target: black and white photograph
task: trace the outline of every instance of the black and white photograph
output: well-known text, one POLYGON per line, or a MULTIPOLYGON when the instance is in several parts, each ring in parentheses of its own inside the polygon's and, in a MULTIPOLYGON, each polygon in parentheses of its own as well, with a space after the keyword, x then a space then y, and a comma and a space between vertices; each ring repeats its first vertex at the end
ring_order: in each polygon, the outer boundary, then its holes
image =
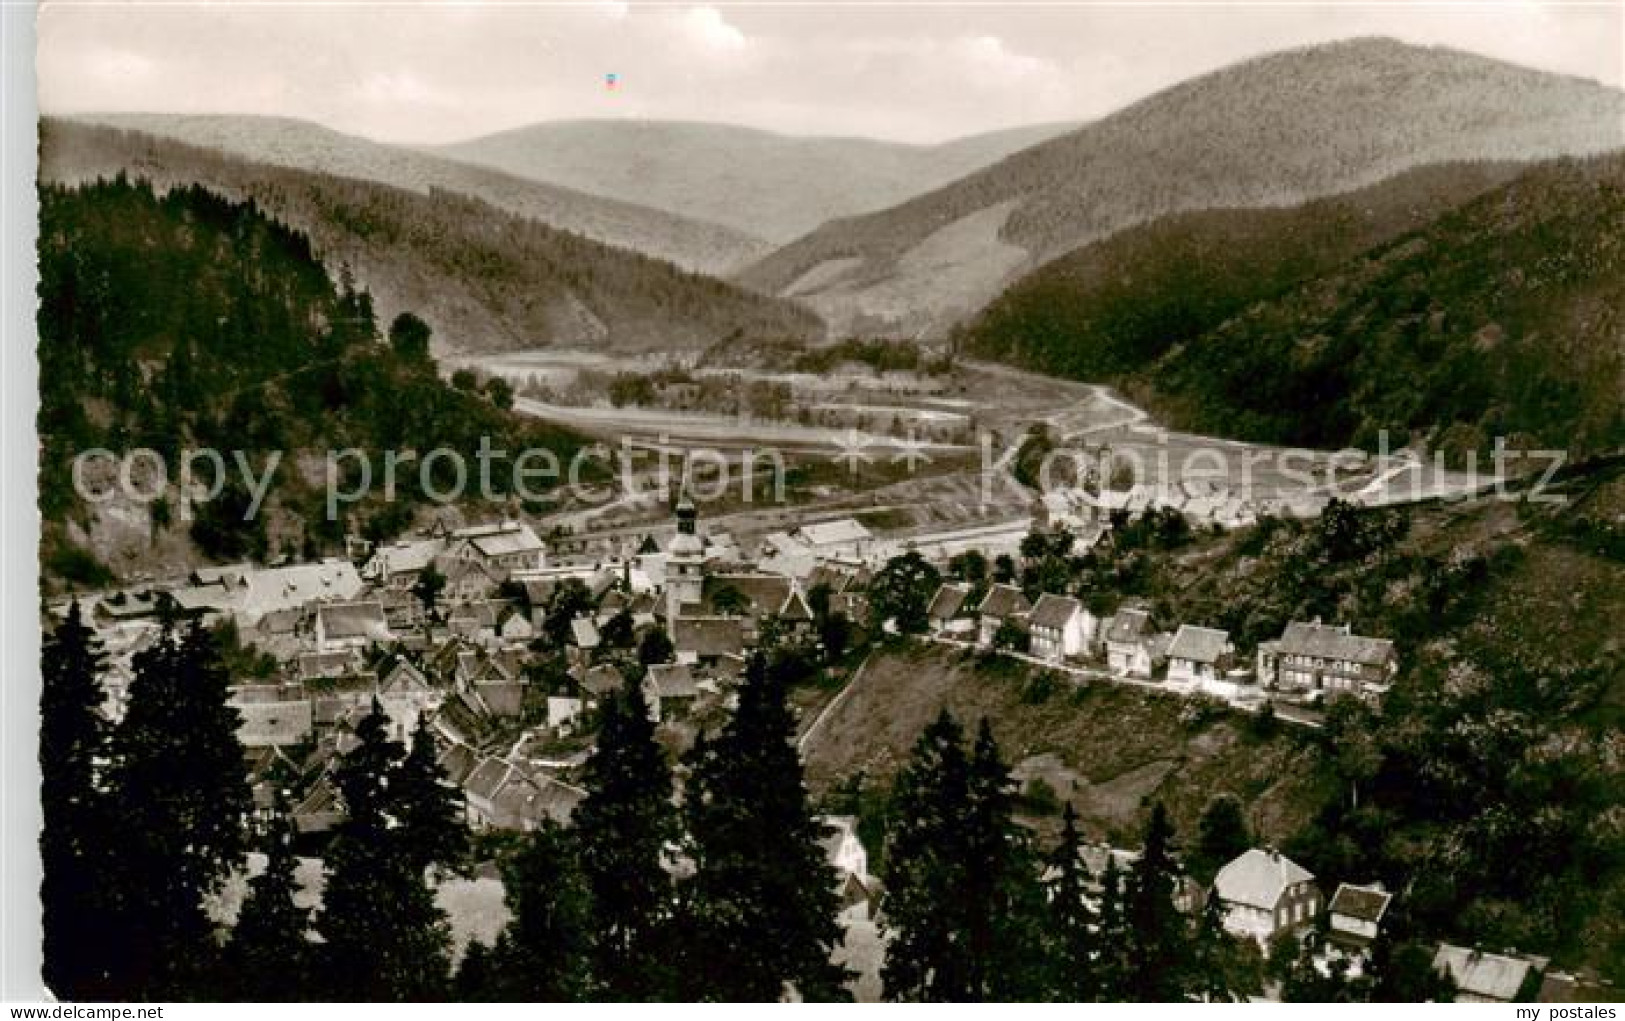
POLYGON ((0 992, 13 1019, 234 1017, 256 1004, 437 1004, 435 1017, 474 1016, 473 1004, 1078 1003, 1136 1018, 1151 1004, 1497 1004, 1505 1021, 1614 1021, 1625 994, 1625 4, 1618 0, 972 0, 44 0, 2 9, 4 683, 0 747, 0 992))

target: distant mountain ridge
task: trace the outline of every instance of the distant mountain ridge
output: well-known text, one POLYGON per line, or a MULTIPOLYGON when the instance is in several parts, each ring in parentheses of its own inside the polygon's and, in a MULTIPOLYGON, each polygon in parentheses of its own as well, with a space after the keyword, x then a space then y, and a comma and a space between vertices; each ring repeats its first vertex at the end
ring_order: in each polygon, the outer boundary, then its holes
POLYGON ((467 352, 562 346, 636 351, 704 348, 732 336, 819 338, 825 331, 815 315, 787 301, 765 297, 633 251, 612 247, 445 189, 425 194, 362 180, 248 161, 163 138, 83 123, 48 119, 41 123, 41 180, 72 185, 125 173, 161 188, 198 184, 234 201, 249 199, 284 224, 306 234, 327 266, 348 266, 387 316, 408 308, 422 316, 449 347, 467 352))
POLYGON ((513 213, 608 244, 638 251, 692 270, 714 274, 734 269, 767 252, 771 246, 764 239, 686 215, 529 180, 408 148, 382 144, 297 119, 240 115, 102 114, 72 118, 175 140, 254 162, 365 180, 425 194, 436 189, 459 192, 513 213))
POLYGON ((1080 129, 1028 148, 969 176, 884 211, 827 224, 738 274, 738 280, 765 293, 794 294, 843 330, 851 324, 899 332, 939 331, 990 301, 1006 283, 1050 259, 1138 223, 1190 209, 1290 204, 1374 183, 1415 166, 1459 160, 1526 160, 1605 151, 1621 145, 1625 92, 1448 49, 1416 47, 1385 39, 1360 39, 1266 55, 1183 82, 1080 129))
POLYGON ((1039 124, 977 134, 933 145, 912 145, 866 138, 792 136, 726 124, 643 120, 580 120, 538 123, 426 151, 530 179, 695 217, 777 243, 787 242, 830 220, 879 210, 934 189, 1018 151, 1073 129, 1073 124, 1039 124))

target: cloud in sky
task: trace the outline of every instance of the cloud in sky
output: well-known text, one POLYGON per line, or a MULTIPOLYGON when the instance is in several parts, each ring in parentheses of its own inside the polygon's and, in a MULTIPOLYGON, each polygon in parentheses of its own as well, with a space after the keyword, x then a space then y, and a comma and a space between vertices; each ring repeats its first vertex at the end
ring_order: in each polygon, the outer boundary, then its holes
POLYGON ((603 0, 559 6, 507 2, 261 5, 222 0, 198 4, 81 4, 60 0, 40 9, 38 62, 41 105, 47 112, 136 111, 261 113, 306 118, 382 140, 438 143, 550 118, 639 117, 724 121, 801 134, 863 134, 924 142, 1017 124, 1098 117, 1174 82, 1263 52, 1358 35, 1390 35, 1410 42, 1445 45, 1621 86, 1625 33, 1616 3, 1376 4, 1184 4, 922 6, 873 3, 828 6, 714 2, 684 6, 603 0), (603 86, 609 71, 620 76, 615 91, 603 86))

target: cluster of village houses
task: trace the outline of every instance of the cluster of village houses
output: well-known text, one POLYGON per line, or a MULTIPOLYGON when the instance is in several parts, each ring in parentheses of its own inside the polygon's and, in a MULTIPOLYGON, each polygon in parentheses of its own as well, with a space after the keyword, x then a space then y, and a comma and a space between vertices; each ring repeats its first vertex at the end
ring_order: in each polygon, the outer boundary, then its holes
MULTIPOLYGON (((330 769, 355 744, 354 727, 377 700, 396 739, 409 741, 421 720, 428 720, 447 779, 461 790, 471 827, 527 831, 549 819, 565 823, 584 794, 567 779, 590 751, 580 719, 625 682, 616 660, 596 655, 607 622, 626 614, 636 630, 660 623, 673 641, 672 661, 650 666, 643 688, 652 718, 673 725, 709 706, 724 708, 766 620, 785 634, 814 628, 808 593, 822 586, 832 609, 859 621, 867 617, 866 589, 875 569, 868 530, 848 518, 765 536, 751 560, 728 535, 702 535, 693 506, 685 501, 665 542, 644 535, 609 557, 561 542, 552 552, 529 525, 514 520, 463 528, 437 524, 424 534, 373 548, 362 558, 268 567, 246 565, 197 569, 182 585, 113 592, 83 599, 108 655, 108 714, 121 714, 135 654, 155 639, 161 601, 185 616, 234 621, 241 642, 276 661, 275 675, 233 688, 257 806, 266 812, 294 780, 293 820, 300 833, 321 834, 343 819, 330 769), (525 676, 550 594, 569 578, 583 582, 597 606, 569 622, 567 679, 543 686, 525 676), (413 586, 431 564, 446 580, 432 619, 413 586)), ((1193 624, 1156 632, 1146 609, 1129 606, 1101 619, 1071 596, 1043 593, 1033 602, 1016 586, 994 583, 973 602, 970 586, 949 581, 933 596, 928 613, 933 637, 988 648, 1009 624, 1026 634, 1030 659, 1232 698, 1258 692, 1309 700, 1330 692, 1378 698, 1398 670, 1392 643, 1317 621, 1292 623, 1278 639, 1261 644, 1249 671, 1224 631, 1193 624)), ((1180 901, 1194 912, 1208 895, 1221 897, 1230 930, 1265 943, 1328 912, 1333 949, 1357 972, 1393 897, 1379 886, 1341 884, 1326 904, 1312 874, 1275 851, 1255 848, 1222 868, 1209 894, 1193 885, 1180 901)), ((1537 959, 1442 946, 1437 962, 1454 976, 1464 998, 1510 1000, 1545 971, 1537 959)), ((843 921, 864 926, 877 888, 852 818, 830 817, 826 853, 842 875, 843 921)), ((1098 876, 1108 855, 1133 856, 1098 845, 1085 850, 1098 876)))
POLYGON ((971 585, 948 581, 938 589, 927 612, 933 635, 988 648, 1012 627, 1026 638, 1028 656, 1057 666, 1096 667, 1122 678, 1165 681, 1170 690, 1201 693, 1239 702, 1268 698, 1318 701, 1335 694, 1377 699, 1389 689, 1399 665, 1392 641, 1355 635, 1347 625, 1331 625, 1316 621, 1290 623, 1278 639, 1259 643, 1252 668, 1240 659, 1227 631, 1185 622, 1172 632, 1155 630, 1149 609, 1129 605, 1106 617, 1096 616, 1079 598, 1042 592, 1035 603, 1013 584, 994 583, 973 603, 971 585))

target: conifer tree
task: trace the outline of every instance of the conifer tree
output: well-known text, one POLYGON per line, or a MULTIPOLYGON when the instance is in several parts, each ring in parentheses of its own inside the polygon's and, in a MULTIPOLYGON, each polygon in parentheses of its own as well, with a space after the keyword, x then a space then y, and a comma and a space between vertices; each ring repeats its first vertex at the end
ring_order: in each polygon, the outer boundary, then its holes
POLYGON ((1063 827, 1059 842, 1050 857, 1046 893, 1048 910, 1047 991, 1049 998, 1066 1002, 1086 1002, 1094 999, 1098 993, 1096 956, 1100 952, 1095 930, 1100 921, 1091 905, 1091 877, 1087 865, 1081 857, 1082 843, 1075 810, 1069 800, 1063 810, 1063 827))
POLYGON ((806 1000, 843 999, 847 972, 830 961, 842 939, 836 871, 827 864, 820 844, 823 828, 811 811, 801 762, 794 745, 795 723, 787 704, 785 686, 760 654, 751 659, 737 710, 715 741, 696 744, 685 804, 696 872, 684 889, 687 947, 683 977, 692 997, 727 1001, 771 1002, 779 999, 789 985, 806 1000))
POLYGON ((394 794, 400 777, 402 746, 389 738, 387 718, 375 699, 371 711, 356 727, 357 744, 334 772, 346 813, 326 855, 327 879, 318 927, 324 939, 324 987, 333 999, 363 1001, 418 1001, 438 999, 446 993, 450 963, 449 921, 436 903, 419 854, 404 846, 398 822, 401 808, 394 794))
POLYGON ((1127 896, 1126 877, 1118 867, 1114 856, 1109 855, 1102 875, 1098 933, 1099 951, 1096 961, 1097 999, 1106 1002, 1121 1002, 1126 998, 1132 961, 1133 947, 1126 916, 1127 896))
POLYGON ((1172 855, 1173 827, 1161 802, 1155 804, 1147 824, 1142 852, 1132 868, 1127 890, 1125 917, 1133 950, 1124 998, 1136 1002, 1176 1002, 1188 999, 1190 982, 1190 943, 1187 924, 1173 900, 1180 873, 1172 855))
POLYGON ((1260 961, 1253 946, 1244 946, 1225 928, 1222 902, 1215 892, 1209 894, 1197 927, 1193 949, 1191 994, 1206 1002, 1242 1002, 1248 994, 1261 992, 1260 961))
POLYGON ((136 656, 128 710, 116 733, 112 791, 116 799, 120 841, 116 877, 123 906, 118 911, 126 970, 125 999, 181 999, 212 995, 202 980, 216 971, 218 943, 203 904, 241 864, 247 847, 244 826, 251 804, 237 731, 241 717, 226 701, 229 676, 211 635, 195 623, 178 639, 167 622, 156 644, 136 656))
POLYGON ((420 717, 409 748, 397 772, 391 795, 396 808, 400 840, 406 853, 415 856, 420 867, 456 868, 461 864, 468 851, 468 836, 459 792, 447 783, 445 771, 438 763, 433 735, 425 717, 420 717))
POLYGON ((251 880, 225 955, 228 989, 235 999, 252 1002, 281 1002, 321 998, 312 981, 313 952, 309 937, 311 925, 310 911, 294 902, 298 888, 292 828, 281 804, 266 836, 267 860, 265 871, 251 880))
POLYGON ((503 1002, 508 999, 498 988, 500 974, 494 962, 502 948, 500 938, 496 947, 489 947, 476 939, 470 942, 456 971, 452 985, 452 997, 458 1003, 485 1002, 503 1002))
MULTIPOLYGON (((526 836, 524 846, 505 868, 505 898, 512 918, 491 954, 491 998, 529 1002, 559 1002, 591 1000, 594 990, 591 972, 593 921, 591 893, 582 869, 574 835, 550 821, 526 836)), ((470 970, 469 960, 465 960, 463 974, 470 970)))
POLYGON ((1001 756, 989 722, 985 717, 980 723, 969 766, 967 811, 964 824, 966 859, 963 866, 964 884, 960 893, 972 972, 969 991, 973 999, 997 1001, 1029 1000, 1042 993, 1042 896, 1037 863, 1025 831, 1014 822, 1013 780, 1001 756))
POLYGON ((884 912, 890 938, 881 975, 887 997, 897 1001, 962 1001, 970 998, 973 969, 965 946, 960 897, 963 886, 965 853, 963 823, 969 800, 969 768, 960 725, 944 709, 921 735, 908 762, 895 782, 886 855, 884 912))
POLYGON ((83 622, 78 602, 73 602, 65 619, 44 640, 42 659, 41 724, 39 736, 42 823, 40 842, 42 869, 43 978, 48 987, 62 1000, 94 999, 108 978, 102 968, 109 955, 105 944, 107 856, 112 844, 106 816, 108 806, 99 789, 99 762, 106 754, 108 729, 99 708, 104 700, 99 677, 104 657, 91 630, 83 622))
POLYGON ((660 999, 670 987, 670 956, 661 949, 673 903, 672 883, 664 866, 667 850, 678 834, 670 768, 654 734, 654 727, 640 683, 631 680, 602 707, 597 747, 584 767, 583 783, 588 792, 572 819, 581 844, 581 859, 595 906, 594 971, 603 996, 618 1000, 660 999))

